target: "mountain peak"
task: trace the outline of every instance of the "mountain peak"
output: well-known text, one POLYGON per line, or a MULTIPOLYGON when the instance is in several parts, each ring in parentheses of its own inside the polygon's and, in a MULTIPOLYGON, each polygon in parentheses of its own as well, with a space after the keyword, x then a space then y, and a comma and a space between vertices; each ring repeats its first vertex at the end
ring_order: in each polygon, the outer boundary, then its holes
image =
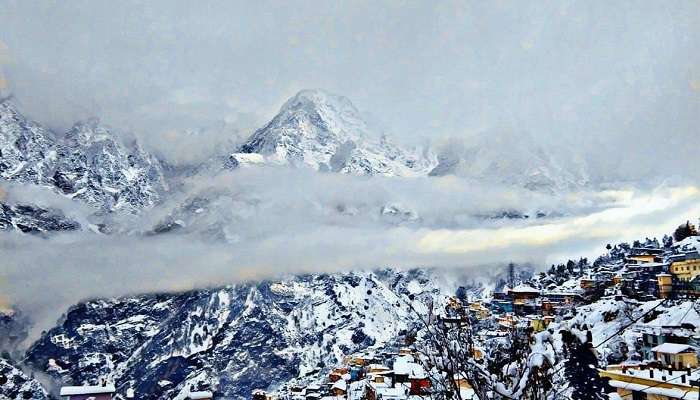
POLYGON ((392 144, 387 140, 372 134, 358 111, 349 99, 320 90, 302 90, 286 102, 275 117, 265 126, 254 133, 239 149, 239 153, 259 154, 267 160, 277 164, 287 164, 295 166, 306 166, 321 171, 329 171, 362 175, 386 175, 411 176, 424 174, 434 166, 434 161, 423 157, 421 153, 405 151, 392 144))
MULTIPOLYGON (((357 109, 348 98, 318 89, 300 91, 286 102, 272 122, 288 125, 306 125, 319 131, 321 141, 328 135, 332 136, 341 141, 357 139, 370 136, 368 128, 357 109)), ((296 129, 295 133, 303 133, 308 130, 296 129)))
POLYGON ((68 143, 74 145, 89 146, 91 143, 112 139, 112 136, 108 129, 102 125, 99 118, 91 118, 78 122, 67 132, 65 137, 68 143))
POLYGON ((300 91, 283 105, 280 111, 282 113, 286 111, 295 111, 306 108, 313 108, 319 110, 326 110, 338 113, 356 116, 359 119, 359 112, 348 98, 319 89, 306 89, 300 91))

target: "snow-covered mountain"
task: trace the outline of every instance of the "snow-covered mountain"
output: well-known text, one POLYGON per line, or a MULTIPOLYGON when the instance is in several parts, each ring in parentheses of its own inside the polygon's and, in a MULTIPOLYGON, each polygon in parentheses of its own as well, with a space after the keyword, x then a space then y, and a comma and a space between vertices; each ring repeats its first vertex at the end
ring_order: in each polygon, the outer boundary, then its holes
POLYGON ((299 166, 307 166, 319 171, 328 171, 361 175, 416 176, 426 175, 437 163, 435 158, 431 153, 417 149, 411 151, 402 149, 388 140, 385 136, 378 137, 372 133, 358 111, 348 99, 318 90, 303 90, 286 102, 276 116, 266 125, 254 133, 229 159, 227 166, 234 167, 243 164, 266 162, 299 166), (252 157, 248 154, 259 155, 252 157))
POLYGON ((535 191, 553 192, 557 193, 582 187, 591 182, 585 163, 573 156, 571 149, 559 149, 548 148, 527 133, 505 130, 495 133, 483 134, 467 142, 448 142, 438 154, 439 163, 430 173, 431 177, 452 174, 486 183, 497 183, 522 187, 535 191))
POLYGON ((102 211, 121 211, 133 213, 154 205, 167 188, 159 161, 135 143, 123 144, 106 128, 94 120, 78 123, 63 137, 59 137, 39 124, 26 119, 8 99, 0 102, 0 179, 50 187, 68 197, 78 199, 102 211))
POLYGON ((409 306, 426 297, 438 299, 443 287, 425 271, 383 271, 300 276, 280 281, 271 281, 175 294, 150 295, 91 301, 72 307, 57 326, 49 331, 27 351, 26 360, 30 365, 53 376, 57 382, 90 383, 104 376, 115 381, 119 393, 133 387, 141 399, 181 399, 191 387, 213 389, 220 398, 249 398, 253 389, 274 387, 289 380, 327 369, 337 364, 346 355, 364 348, 381 348, 404 336, 414 319, 409 306))
POLYGON ((81 224, 68 218, 59 210, 42 208, 34 205, 11 205, 0 202, 0 231, 17 230, 26 233, 40 233, 60 231, 72 231, 81 229, 81 224))

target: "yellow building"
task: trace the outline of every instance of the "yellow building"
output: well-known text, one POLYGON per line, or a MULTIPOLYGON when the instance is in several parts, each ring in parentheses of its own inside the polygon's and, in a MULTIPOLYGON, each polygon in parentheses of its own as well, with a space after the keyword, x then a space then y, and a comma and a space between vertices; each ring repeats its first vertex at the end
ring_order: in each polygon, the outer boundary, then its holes
POLYGON ((482 320, 487 319, 490 315, 490 310, 487 308, 481 303, 475 302, 476 303, 471 303, 469 306, 469 310, 475 314, 478 319, 482 320))
POLYGON ((530 326, 533 330, 535 332, 541 332, 545 330, 546 326, 544 318, 531 318, 529 322, 530 322, 530 326))
POLYGON ((698 361, 695 348, 689 345, 666 342, 651 349, 657 361, 647 365, 638 363, 631 365, 611 365, 605 370, 600 370, 599 375, 603 378, 609 378, 609 385, 616 389, 617 396, 627 399, 667 400, 672 399, 697 399, 700 394, 697 386, 693 387, 691 383, 700 379, 697 369, 698 361))
POLYGON ((639 263, 650 263, 655 262, 655 260, 657 256, 652 254, 642 254, 638 255, 631 255, 626 258, 629 260, 633 260, 638 262, 639 263))
POLYGON ((689 259, 689 260, 673 262, 670 267, 670 272, 674 275, 680 280, 685 281, 692 281, 696 276, 700 275, 700 259, 689 259))
POLYGON ((670 274, 663 273, 657 275, 657 282, 659 290, 659 296, 663 299, 670 298, 673 290, 673 284, 672 280, 673 276, 670 274))
POLYGON ((698 358, 694 347, 684 344, 671 343, 667 342, 653 348, 650 350, 655 354, 655 358, 665 365, 677 369, 698 368, 698 358))

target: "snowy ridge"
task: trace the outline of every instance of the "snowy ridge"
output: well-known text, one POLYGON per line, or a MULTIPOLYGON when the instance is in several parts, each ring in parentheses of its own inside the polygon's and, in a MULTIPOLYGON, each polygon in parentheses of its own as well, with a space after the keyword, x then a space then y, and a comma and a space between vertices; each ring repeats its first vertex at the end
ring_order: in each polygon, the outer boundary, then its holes
POLYGON ((118 141, 110 131, 94 119, 76 124, 63 138, 59 139, 51 132, 35 122, 27 120, 8 99, 0 102, 0 179, 49 187, 70 198, 76 198, 102 211, 123 211, 133 213, 154 205, 167 187, 159 161, 135 143, 125 145, 118 141))

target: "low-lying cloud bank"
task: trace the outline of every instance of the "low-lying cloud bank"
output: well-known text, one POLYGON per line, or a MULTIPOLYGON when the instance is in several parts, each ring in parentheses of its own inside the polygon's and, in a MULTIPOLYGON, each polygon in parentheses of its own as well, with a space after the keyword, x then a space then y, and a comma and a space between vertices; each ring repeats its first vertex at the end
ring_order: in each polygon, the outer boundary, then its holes
MULTIPOLYGON (((486 275, 484 267, 511 261, 532 263, 542 268, 565 257, 597 256, 605 244, 668 233, 681 222, 700 217, 700 189, 695 186, 661 186, 656 189, 578 192, 552 196, 506 188, 475 186, 455 178, 396 179, 368 178, 313 173, 299 170, 253 169, 223 174, 208 180, 198 178, 185 183, 182 195, 128 223, 138 228, 107 236, 86 231, 42 238, 9 232, 0 234, 0 298, 32 315, 38 332, 52 325, 69 306, 83 299, 162 291, 177 291, 230 284, 252 279, 273 278, 292 273, 384 267, 445 267, 466 269, 476 276, 486 275), (201 213, 208 215, 202 220, 195 217, 178 230, 158 235, 142 234, 188 199, 198 195, 208 196, 210 202, 201 213), (478 216, 509 209, 556 211, 562 215, 523 219, 492 219, 478 216), (400 204, 401 209, 410 210, 407 218, 381 215, 385 204, 400 204), (223 238, 209 236, 213 223, 229 235, 223 238)), ((42 199, 42 192, 15 190, 5 199, 63 205, 42 199)), ((68 211, 78 218, 87 219, 81 206, 68 211)))

